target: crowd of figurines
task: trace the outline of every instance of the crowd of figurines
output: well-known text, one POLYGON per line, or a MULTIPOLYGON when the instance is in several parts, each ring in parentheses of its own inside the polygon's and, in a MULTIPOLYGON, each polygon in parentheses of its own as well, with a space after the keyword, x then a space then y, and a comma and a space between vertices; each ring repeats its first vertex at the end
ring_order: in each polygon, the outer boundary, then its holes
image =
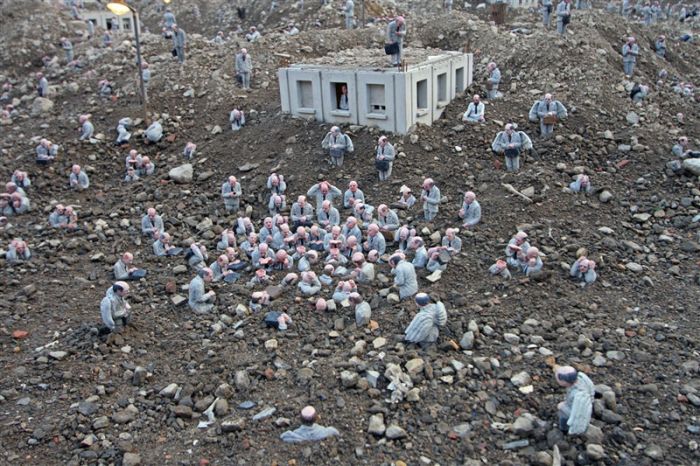
MULTIPOLYGON (((422 209, 422 221, 433 222, 441 206, 441 193, 434 179, 426 178, 415 194, 409 186, 401 186, 399 199, 371 206, 355 180, 343 191, 325 180, 314 185, 288 205, 288 187, 283 174, 272 173, 267 180, 267 216, 259 225, 243 215, 222 233, 212 260, 205 246, 196 242, 186 249, 173 244, 156 209, 149 207, 141 220, 141 233, 152 241, 152 253, 157 256, 183 257, 195 275, 188 286, 188 305, 195 314, 210 314, 217 306, 216 292, 206 290, 208 282, 243 282, 251 289, 249 307, 267 325, 284 332, 294 322, 289 314, 272 310, 271 303, 283 293, 295 293, 314 302, 317 311, 334 311, 337 305, 353 309, 357 326, 369 326, 373 309, 360 293, 358 287, 374 285, 379 269, 391 270, 395 301, 414 299, 418 312, 405 331, 405 340, 423 347, 435 343, 448 318, 444 304, 421 291, 416 269, 425 269, 432 274, 442 273, 461 251, 460 231, 477 229, 483 212, 475 192, 466 191, 459 209, 449 213, 457 225, 446 229, 440 245, 428 248, 413 226, 401 223, 396 209, 422 209)), ((144 278, 148 271, 134 267, 134 254, 126 251, 113 266, 114 281, 100 303, 102 325, 94 331, 104 338, 128 325, 132 310, 126 299, 131 289, 128 282, 144 278)), ((559 428, 573 435, 585 433, 591 418, 594 385, 586 375, 567 365, 555 369, 555 382, 568 389, 565 401, 559 404, 559 428)), ((527 232, 517 231, 487 272, 508 281, 512 272, 530 276, 540 273, 545 263, 539 249, 529 243, 527 232)), ((504 159, 507 172, 518 172, 522 154, 535 151, 532 139, 511 121, 496 136, 490 148, 504 159)), ((628 18, 638 14, 646 25, 663 20, 694 21, 699 9, 670 5, 665 12, 657 2, 634 5, 626 0, 619 6, 611 1, 606 7, 628 18)), ((17 168, 0 199, 3 224, 17 220, 30 209, 31 183, 29 173, 17 168)), ((529 120, 540 124, 540 138, 548 138, 568 112, 565 106, 548 93, 534 103, 528 113, 529 120)), ((290 442, 317 440, 340 434, 335 428, 318 426, 316 410, 309 405, 301 411, 302 427, 282 434, 282 440, 290 442)), ((333 167, 342 167, 345 155, 355 151, 351 138, 334 125, 320 143, 333 167)), ((399 65, 407 29, 405 17, 397 16, 387 24, 385 53, 391 56, 390 66, 399 65)), ((186 36, 169 7, 163 14, 162 35, 173 42, 172 56, 182 65, 185 61, 186 36)), ((156 168, 151 159, 130 148, 123 169, 125 183, 154 175, 156 168)), ((379 180, 390 179, 397 153, 386 135, 378 138, 374 160, 379 180)), ((565 34, 572 15, 571 0, 562 0, 553 11, 552 0, 543 0, 541 7, 544 28, 548 29, 554 11, 559 34, 565 34)), ((56 204, 47 221, 52 228, 70 231, 82 228, 73 207, 56 204)), ((234 175, 221 185, 221 199, 227 212, 239 215, 243 188, 234 175)), ((569 275, 583 286, 592 285, 597 279, 595 262, 582 255, 572 264, 569 275)), ((235 57, 236 80, 242 89, 250 90, 253 65, 247 50, 243 47, 235 57)), ((622 46, 623 72, 631 80, 641 50, 633 36, 622 46)), ((9 245, 4 259, 10 265, 32 260, 26 241, 16 237, 9 245)), ((35 149, 38 169, 59 157, 60 146, 44 138, 35 149)), ((132 118, 124 117, 117 123, 115 146, 134 147, 132 118)), ((505 98, 498 89, 502 74, 495 62, 487 64, 487 99, 505 98)), ((463 115, 463 122, 477 124, 485 122, 485 106, 477 93, 463 115)), ((682 159, 700 158, 700 152, 690 149, 688 138, 683 135, 672 149, 678 171, 682 159)), ((76 163, 68 175, 68 185, 75 190, 90 190, 89 177, 76 163)), ((17 119, 20 111, 12 106, 13 88, 9 81, 3 85, 3 119, 17 119)), ((163 138, 163 126, 156 119, 141 134, 143 144, 158 144, 163 138)), ((95 130, 89 114, 80 115, 78 141, 91 141, 95 130)), ((589 193, 592 189, 590 177, 581 173, 569 184, 569 193, 589 193)), ((61 38, 67 67, 84 66, 68 38, 61 38)), ((232 109, 229 118, 232 131, 241 131, 246 124, 244 110, 232 109)), ((638 104, 648 95, 650 86, 634 83, 629 97, 638 104)), ((51 86, 41 71, 36 76, 38 97, 49 97, 51 86)), ((355 28, 353 0, 344 1, 345 28, 355 28)), ((113 83, 102 79, 98 84, 98 96, 107 99, 114 93, 113 83)), ((652 51, 663 60, 666 54, 666 37, 659 36, 652 51)), ((676 92, 693 98, 694 85, 682 82, 673 84, 676 92)), ((187 142, 181 155, 188 161, 196 157, 196 143, 187 142)), ((82 1, 66 0, 72 15, 79 20, 82 1)), ((144 61, 141 72, 147 90, 152 71, 144 61)), ((262 35, 252 26, 244 39, 255 43, 262 35)), ((112 45, 112 31, 106 30, 102 40, 104 48, 112 45)), ((221 30, 211 42, 221 45, 227 40, 221 30)), ((284 33, 296 35, 300 29, 291 23, 284 33)), ((576 9, 591 8, 586 0, 577 0, 576 9)), ((663 85, 668 73, 660 69, 658 84, 663 85)), ((95 25, 88 20, 88 37, 95 35, 95 25)), ((343 88, 340 105, 347 104, 347 88, 343 88)), ((444 8, 451 11, 453 0, 443 0, 444 8)), ((44 65, 55 66, 55 59, 44 58, 44 65)), ((245 9, 238 8, 239 17, 245 18, 245 9)), ((687 33, 676 40, 692 40, 687 33)))

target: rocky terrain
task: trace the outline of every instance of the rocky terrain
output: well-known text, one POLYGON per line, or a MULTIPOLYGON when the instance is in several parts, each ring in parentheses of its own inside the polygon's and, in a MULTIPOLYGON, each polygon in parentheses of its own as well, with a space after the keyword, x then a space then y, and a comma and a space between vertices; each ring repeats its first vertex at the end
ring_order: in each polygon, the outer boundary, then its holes
MULTIPOLYGON (((513 464, 553 465, 560 464, 699 464, 700 357, 698 316, 700 297, 700 188, 697 173, 673 174, 666 166, 677 136, 685 135, 699 148, 698 101, 673 93, 672 80, 700 82, 699 44, 673 41, 684 29, 674 22, 647 28, 598 11, 576 12, 566 40, 542 31, 536 13, 510 14, 505 27, 490 26, 483 11, 439 12, 430 1, 376 3, 383 13, 404 12, 409 26, 408 46, 474 52, 474 86, 448 106, 443 119, 404 136, 388 135, 401 153, 390 182, 379 184, 371 159, 378 130, 364 127, 347 127, 357 149, 340 170, 331 168, 319 143, 330 126, 281 114, 276 78, 278 66, 323 57, 340 49, 373 48, 380 52, 384 20, 363 30, 341 31, 337 5, 319 9, 308 0, 304 15, 289 1, 269 15, 269 1, 255 2, 243 27, 259 23, 264 39, 247 47, 256 68, 250 93, 233 85, 233 56, 244 41, 236 37, 220 47, 208 42, 219 29, 229 31, 237 21, 230 2, 173 2, 174 10, 188 35, 188 59, 182 71, 170 54, 171 44, 157 35, 144 33, 143 52, 153 71, 148 116, 162 119, 166 137, 156 146, 142 146, 139 134, 147 125, 138 121, 132 146, 155 161, 157 174, 132 184, 122 183, 125 149, 112 146, 119 118, 145 119, 137 98, 132 37, 121 36, 107 52, 99 39, 80 40, 82 25, 70 20, 68 12, 31 1, 4 1, 0 7, 0 35, 14 47, 0 47, 1 82, 11 81, 19 116, 0 125, 2 173, 7 181, 16 168, 30 172, 32 211, 0 231, 0 249, 19 236, 29 242, 33 260, 12 268, 0 258, 0 364, 0 457, 5 464, 513 464), (425 176, 432 176, 446 198, 434 225, 412 220, 417 211, 401 212, 402 219, 416 226, 428 243, 438 242, 446 226, 458 226, 456 215, 464 190, 475 190, 485 215, 475 232, 462 232, 464 250, 435 284, 419 277, 420 287, 446 304, 449 318, 436 346, 423 350, 403 342, 403 331, 417 310, 415 304, 390 302, 382 286, 360 289, 372 306, 376 328, 357 328, 350 310, 318 314, 307 301, 286 294, 273 303, 290 314, 295 323, 284 333, 269 329, 246 306, 250 290, 240 285, 216 284, 217 313, 198 317, 178 302, 192 276, 182 259, 155 258, 138 225, 146 208, 156 206, 177 245, 199 241, 214 251, 218 234, 235 220, 224 211, 218 189, 229 174, 242 182, 245 207, 257 222, 264 214, 265 180, 271 171, 285 174, 292 199, 323 178, 344 189, 355 178, 373 205, 396 200, 402 183, 417 189, 425 176), (105 342, 91 331, 99 325, 99 302, 112 280, 112 264, 128 249, 150 274, 132 287, 133 326, 105 342), (554 362, 583 369, 598 386, 592 425, 581 438, 563 437, 556 425, 556 405, 565 395, 551 377, 554 362), (486 273, 518 227, 545 253, 545 274, 535 281, 518 276, 506 284, 486 273), (527 158, 519 174, 507 174, 489 150, 494 135, 510 120, 531 136, 539 157, 527 158), (494 59, 504 74, 504 98, 487 104, 485 125, 464 126, 460 117, 473 93, 484 93, 485 66, 494 59), (308 403, 317 407, 322 424, 337 427, 340 437, 319 443, 288 445, 278 435, 298 425, 298 411, 308 403), (552 138, 543 141, 527 118, 528 108, 545 92, 554 92, 571 113, 552 138), (637 36, 642 52, 634 78, 652 88, 641 107, 630 103, 619 50, 628 34, 637 36), (598 264, 599 280, 584 290, 568 279, 568 268, 583 247, 598 264), (56 202, 75 206, 84 229, 73 234, 49 229, 47 216, 56 202), (59 37, 70 37, 85 68, 76 73, 61 65, 42 68, 42 56, 63 58, 59 37), (180 184, 169 179, 168 171, 185 163, 181 152, 187 140, 198 144, 192 179, 180 184), (34 148, 43 136, 62 146, 58 160, 46 169, 34 164, 34 148), (92 179, 89 192, 75 193, 66 186, 71 164, 80 163, 92 179), (91 112, 97 135, 95 144, 77 142, 78 114, 91 112), (595 192, 587 197, 562 191, 581 170, 590 175, 595 192), (35 101, 35 73, 43 69, 52 87, 50 102, 35 101), (247 127, 235 134, 228 129, 228 113, 235 107, 246 111, 247 127), (669 38, 668 62, 655 56, 649 46, 660 32, 669 38), (96 90, 99 79, 114 80, 117 99, 101 101, 96 90), (302 34, 289 38, 276 31, 292 20, 302 25, 302 34), (396 376, 407 382, 401 397, 388 386, 396 376), (529 195, 531 203, 503 189, 504 182, 529 195), (198 429, 211 406, 216 421, 198 429), (670 77, 657 85, 657 73, 664 67, 670 77)), ((158 31, 159 12, 147 5, 142 15, 149 30, 158 31)))

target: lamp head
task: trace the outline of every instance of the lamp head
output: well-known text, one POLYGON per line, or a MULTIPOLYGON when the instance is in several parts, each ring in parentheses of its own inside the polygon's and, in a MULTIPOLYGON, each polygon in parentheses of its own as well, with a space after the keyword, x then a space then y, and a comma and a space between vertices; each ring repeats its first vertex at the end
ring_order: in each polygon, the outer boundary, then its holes
POLYGON ((123 0, 114 0, 107 3, 107 8, 113 13, 118 16, 122 16, 128 13, 134 9, 123 0))

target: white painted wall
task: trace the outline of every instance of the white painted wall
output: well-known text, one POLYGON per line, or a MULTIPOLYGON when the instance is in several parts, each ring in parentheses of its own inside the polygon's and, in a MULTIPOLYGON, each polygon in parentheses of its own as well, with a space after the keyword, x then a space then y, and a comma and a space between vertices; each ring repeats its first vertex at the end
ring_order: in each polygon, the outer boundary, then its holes
POLYGON ((320 121, 337 124, 354 124, 377 127, 385 131, 405 134, 417 123, 428 125, 440 117, 446 106, 457 96, 462 94, 472 81, 472 55, 446 51, 444 55, 432 57, 422 64, 411 66, 405 72, 394 69, 379 70, 361 69, 351 70, 311 65, 296 65, 278 70, 281 105, 284 112, 303 117, 312 117, 320 121), (348 86, 349 110, 344 112, 337 107, 337 95, 339 82, 348 86), (444 75, 444 96, 440 95, 440 77, 444 75), (457 70, 461 68, 463 72, 458 77, 457 70))
POLYGON ((133 34, 133 19, 131 15, 118 16, 105 9, 105 10, 99 10, 81 11, 81 18, 95 22, 96 26, 100 27, 106 30, 108 21, 111 20, 113 24, 117 24, 119 29, 113 27, 112 31, 115 32, 119 31, 133 34))

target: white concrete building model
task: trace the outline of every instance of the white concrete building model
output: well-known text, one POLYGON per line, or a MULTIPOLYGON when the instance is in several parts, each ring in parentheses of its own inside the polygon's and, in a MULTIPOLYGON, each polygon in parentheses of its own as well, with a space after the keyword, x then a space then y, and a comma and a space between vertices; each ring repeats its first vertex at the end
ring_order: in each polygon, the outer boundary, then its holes
POLYGON ((337 124, 349 124, 378 127, 383 130, 405 135, 417 123, 428 125, 440 117, 446 106, 457 96, 463 93, 472 82, 473 56, 462 52, 448 52, 436 49, 407 49, 403 51, 405 69, 389 68, 386 63, 388 59, 377 50, 359 49, 348 50, 302 64, 296 64, 278 70, 282 111, 301 117, 312 117, 319 121, 337 124), (340 98, 343 86, 347 86, 348 110, 340 109, 340 98))
MULTIPOLYGON (((102 2, 95 0, 84 0, 83 7, 80 11, 81 19, 92 21, 96 27, 100 27, 105 30, 109 29, 113 32, 125 31, 130 34, 132 34, 133 23, 131 14, 129 14, 119 17, 106 8, 107 1, 102 2)), ((143 30, 143 23, 139 20, 140 30, 143 30)))

